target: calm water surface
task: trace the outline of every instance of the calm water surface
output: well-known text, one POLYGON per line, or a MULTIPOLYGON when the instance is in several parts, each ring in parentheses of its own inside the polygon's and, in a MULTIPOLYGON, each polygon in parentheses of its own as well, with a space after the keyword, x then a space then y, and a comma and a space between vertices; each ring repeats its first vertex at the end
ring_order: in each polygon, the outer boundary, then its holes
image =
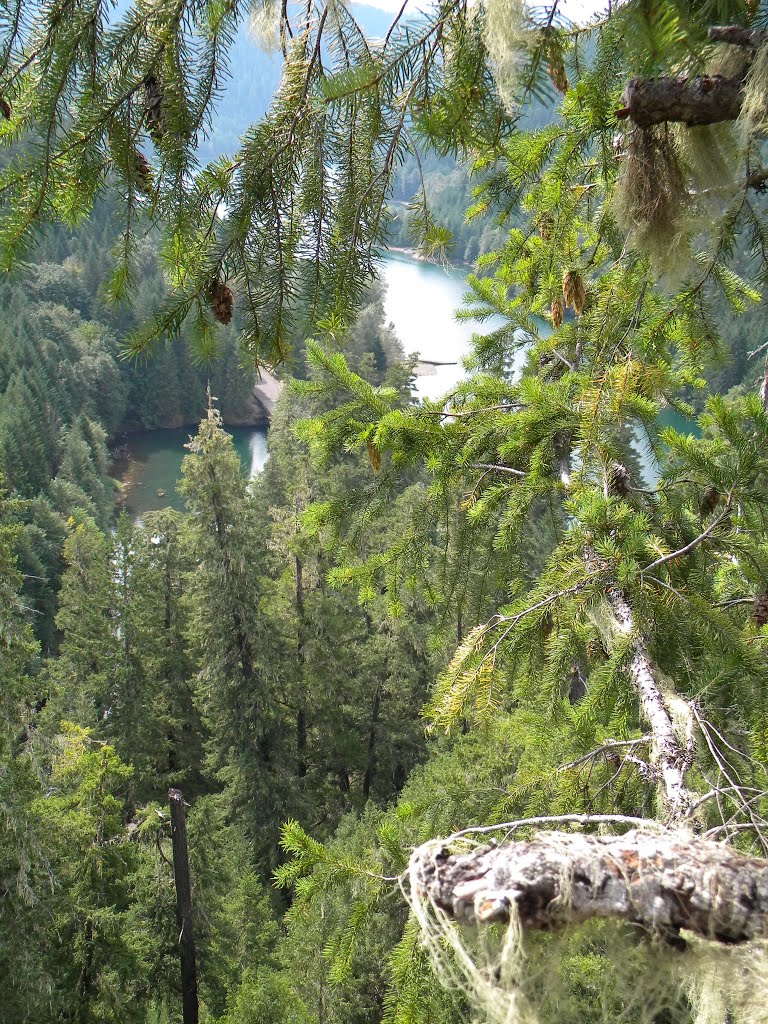
MULTIPOLYGON (((193 426, 176 430, 158 430, 129 435, 127 443, 130 453, 130 462, 125 478, 127 485, 125 509, 133 519, 140 519, 145 513, 170 506, 180 510, 184 508, 184 501, 175 488, 181 474, 181 462, 188 451, 184 446, 196 431, 193 426)), ((245 427, 232 427, 227 430, 233 437, 235 446, 245 472, 252 476, 262 468, 268 457, 266 430, 245 427)))
POLYGON ((447 393, 464 375, 461 360, 468 354, 472 335, 479 330, 490 332, 502 324, 501 318, 494 318, 480 325, 472 321, 459 322, 455 318, 455 311, 463 307, 469 289, 466 282, 467 269, 458 268, 446 269, 431 263, 415 260, 403 254, 390 253, 381 265, 381 278, 387 287, 384 303, 386 317, 392 322, 406 354, 417 352, 422 359, 438 362, 450 362, 456 365, 437 367, 434 375, 419 377, 417 392, 425 397, 437 398, 447 393))
MULTIPOLYGON (((437 368, 435 375, 419 378, 419 393, 429 397, 438 397, 449 390, 463 375, 461 360, 468 352, 473 329, 471 324, 456 322, 454 312, 463 305, 466 292, 466 270, 448 270, 398 254, 392 254, 382 263, 381 276, 386 285, 385 314, 394 326, 406 353, 417 352, 425 359, 455 364, 437 368)), ((187 452, 184 445, 195 431, 193 427, 176 430, 157 430, 129 436, 130 463, 127 475, 126 509, 133 518, 139 518, 147 512, 170 506, 183 510, 183 500, 176 490, 182 459, 187 452)), ((252 475, 262 468, 268 457, 266 431, 261 428, 226 428, 232 434, 245 471, 252 475)))
MULTIPOLYGON (((455 320, 455 311, 464 305, 467 292, 466 270, 444 268, 392 252, 381 264, 381 278, 386 285, 385 314, 393 325, 406 353, 418 352, 422 359, 454 364, 436 368, 435 375, 418 377, 418 393, 429 398, 437 398, 448 392, 464 374, 461 361, 469 352, 472 334, 477 330, 490 331, 501 323, 492 321, 480 325, 455 320)), ((130 462, 125 507, 132 517, 139 518, 148 511, 166 507, 183 508, 183 501, 176 490, 186 443, 195 429, 190 427, 178 430, 158 430, 129 436, 130 462)), ((267 437, 264 428, 229 428, 245 471, 253 475, 262 468, 268 457, 267 437)), ((643 434, 638 430, 636 443, 647 484, 658 480, 658 463, 643 434)), ((675 412, 662 415, 662 422, 682 432, 692 432, 695 426, 675 412)))

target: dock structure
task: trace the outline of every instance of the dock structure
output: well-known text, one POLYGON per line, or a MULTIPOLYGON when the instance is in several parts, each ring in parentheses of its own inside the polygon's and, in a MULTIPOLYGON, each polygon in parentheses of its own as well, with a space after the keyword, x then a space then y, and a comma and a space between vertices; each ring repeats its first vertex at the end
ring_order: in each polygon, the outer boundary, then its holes
POLYGON ((264 367, 260 367, 259 372, 260 378, 255 385, 253 393, 256 400, 263 409, 267 419, 271 419, 275 405, 283 387, 283 382, 275 377, 264 367))

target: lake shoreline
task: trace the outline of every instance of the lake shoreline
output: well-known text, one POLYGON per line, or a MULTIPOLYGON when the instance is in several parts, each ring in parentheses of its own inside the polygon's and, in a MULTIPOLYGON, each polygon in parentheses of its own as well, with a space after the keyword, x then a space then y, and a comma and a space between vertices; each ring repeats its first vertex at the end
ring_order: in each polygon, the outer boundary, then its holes
POLYGON ((393 253, 424 264, 440 269, 444 269, 449 271, 474 272, 475 268, 474 264, 464 261, 458 261, 452 260, 440 261, 433 260, 422 254, 416 248, 391 246, 386 249, 386 253, 393 253))

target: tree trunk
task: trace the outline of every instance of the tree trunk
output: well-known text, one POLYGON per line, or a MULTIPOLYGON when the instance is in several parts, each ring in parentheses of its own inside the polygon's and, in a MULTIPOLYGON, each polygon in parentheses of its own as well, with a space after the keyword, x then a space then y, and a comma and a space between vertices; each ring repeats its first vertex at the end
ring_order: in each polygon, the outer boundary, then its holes
POLYGON ((614 918, 640 925, 678 944, 680 928, 725 943, 741 943, 768 935, 768 861, 745 857, 719 844, 669 833, 654 834, 633 830, 620 837, 597 836, 556 832, 542 833, 531 841, 515 842, 496 847, 479 847, 468 854, 451 855, 436 842, 415 849, 410 865, 411 883, 415 898, 428 897, 436 906, 458 922, 481 924, 508 920, 513 905, 524 929, 553 929, 595 918, 614 918))
MULTIPOLYGON (((684 820, 689 814, 695 800, 694 795, 687 786, 685 777, 693 756, 693 717, 687 703, 681 698, 676 699, 678 708, 687 712, 688 744, 684 746, 673 722, 668 700, 657 680, 657 671, 649 655, 642 636, 635 636, 632 645, 632 656, 628 666, 628 674, 639 699, 643 716, 650 727, 652 738, 652 750, 651 763, 661 780, 668 821, 684 820)), ((614 616, 619 632, 629 636, 635 632, 634 616, 626 597, 618 588, 610 588, 605 596, 614 616)))
POLYGON ((375 691, 372 706, 368 737, 366 767, 363 782, 362 793, 365 800, 369 798, 371 789, 376 772, 377 762, 377 733, 380 714, 382 695, 382 686, 380 682, 375 691))
POLYGON ((198 1024, 198 1006, 195 945, 193 926, 191 882, 189 864, 184 799, 180 790, 171 788, 168 792, 172 831, 174 874, 177 904, 177 922, 179 929, 179 944, 180 952, 183 1024, 198 1024))
POLYGON ((295 608, 297 619, 296 646, 297 678, 297 697, 299 704, 296 717, 297 774, 299 778, 306 777, 308 768, 307 761, 307 722, 305 676, 304 670, 305 662, 305 642, 306 630, 304 600, 303 571, 303 565, 301 559, 296 555, 295 560, 295 608))

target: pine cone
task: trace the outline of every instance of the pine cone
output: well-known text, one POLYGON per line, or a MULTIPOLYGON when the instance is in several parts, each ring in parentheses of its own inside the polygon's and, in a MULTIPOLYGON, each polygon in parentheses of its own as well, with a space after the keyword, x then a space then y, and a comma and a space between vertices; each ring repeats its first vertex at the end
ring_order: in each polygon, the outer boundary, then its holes
POLYGON ((705 515, 713 511, 720 501, 720 494, 716 487, 710 485, 705 488, 700 505, 701 514, 705 515))
POLYGON ((207 294, 208 300, 213 313, 216 319, 223 324, 229 324, 232 318, 233 308, 233 294, 231 289, 223 282, 217 279, 209 283, 207 294))
POLYGON ((569 85, 565 70, 562 54, 558 48, 550 47, 547 56, 547 69, 550 79, 557 90, 564 94, 568 91, 569 85))
POLYGON ((630 488, 630 476, 629 472, 625 466, 617 461, 612 464, 609 480, 609 493, 614 496, 625 497, 629 494, 630 488))
POLYGON ((572 305, 575 299, 577 275, 572 271, 567 271, 563 278, 562 286, 566 309, 572 305))
POLYGON ((145 195, 150 195, 153 187, 153 179, 151 166, 146 158, 140 151, 136 151, 135 158, 135 171, 138 178, 138 187, 145 195))
POLYGON ((753 617, 757 626, 761 627, 768 624, 768 592, 764 592, 755 597, 753 607, 753 617))
POLYGON ((553 326, 556 329, 562 325, 564 318, 564 311, 563 304, 559 299, 555 299, 551 305, 551 315, 553 326))
POLYGON ((150 134, 156 143, 160 143, 165 135, 166 127, 163 103, 164 96, 162 86, 154 74, 150 74, 144 81, 146 119, 150 134))
POLYGON ((374 443, 368 438, 367 445, 367 449, 370 463, 375 473, 379 473, 381 466, 381 453, 374 443))
POLYGON ((0 97, 0 111, 6 120, 10 120, 12 115, 12 111, 11 104, 4 97, 0 97))
POLYGON ((581 315, 586 302, 586 288, 582 277, 577 275, 576 282, 576 288, 573 303, 574 310, 577 315, 581 315))

